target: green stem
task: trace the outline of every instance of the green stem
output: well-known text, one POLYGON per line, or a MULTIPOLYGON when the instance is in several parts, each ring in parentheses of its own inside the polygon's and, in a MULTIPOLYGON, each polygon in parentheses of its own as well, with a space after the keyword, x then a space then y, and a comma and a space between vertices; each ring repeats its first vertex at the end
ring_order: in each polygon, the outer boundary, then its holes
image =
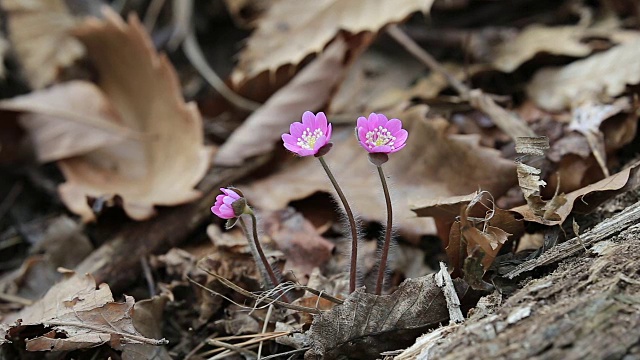
POLYGON ((381 166, 377 166, 378 173, 380 178, 384 193, 386 203, 387 217, 387 221, 385 231, 385 236, 378 272, 375 294, 380 295, 381 294, 388 255, 391 241, 392 221, 392 208, 391 201, 387 184, 383 171, 381 166))
POLYGON ((357 265, 358 232, 354 216, 345 196, 323 157, 321 155, 318 159, 324 169, 339 197, 342 203, 349 221, 352 238, 351 260, 350 271, 350 293, 354 292, 356 287, 357 265))
MULTIPOLYGON (((252 211, 249 214, 252 220, 252 227, 253 241, 259 257, 265 269, 268 276, 268 280, 272 283, 274 287, 277 287, 280 283, 271 265, 266 257, 259 241, 258 233, 257 228, 257 220, 255 215, 252 211)), ((287 295, 283 292, 282 298, 286 303, 291 302, 287 295)), ((240 217, 241 224, 247 233, 246 225, 240 217)))

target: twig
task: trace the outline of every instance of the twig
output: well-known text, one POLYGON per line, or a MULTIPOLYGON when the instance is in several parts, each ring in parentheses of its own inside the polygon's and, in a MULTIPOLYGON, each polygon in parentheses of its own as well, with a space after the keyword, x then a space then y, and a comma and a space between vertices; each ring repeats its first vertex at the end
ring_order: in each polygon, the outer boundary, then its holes
POLYGON ((486 114, 491 118, 495 125, 507 134, 514 140, 518 137, 531 137, 536 135, 524 121, 500 106, 488 95, 484 93, 479 89, 472 90, 452 75, 443 67, 427 52, 414 41, 396 25, 392 25, 387 28, 387 33, 410 53, 423 63, 433 71, 439 73, 445 77, 449 83, 463 99, 468 100, 472 106, 486 114))
POLYGON ((270 355, 266 357, 262 358, 262 360, 268 360, 277 358, 282 356, 293 355, 301 352, 305 352, 310 349, 310 347, 306 347, 306 348, 297 349, 278 354, 270 355))
POLYGON ((252 112, 258 109, 262 105, 239 95, 229 88, 208 64, 196 40, 193 30, 191 30, 186 36, 183 43, 183 51, 193 66, 208 83, 227 100, 238 108, 252 112))
POLYGON ((159 14, 165 3, 165 0, 152 0, 147 9, 143 22, 145 29, 150 33, 152 33, 156 23, 159 14))
MULTIPOLYGON (((267 313, 265 317, 263 326, 262 330, 262 334, 266 333, 269 321, 270 318, 273 310, 273 305, 270 305, 268 309, 267 313)), ((263 341, 260 341, 259 344, 257 356, 257 360, 261 360, 261 354, 263 345, 263 341)))
POLYGON ((167 339, 153 339, 142 336, 134 335, 119 331, 107 330, 99 326, 95 326, 90 324, 78 322, 72 322, 58 321, 52 320, 54 321, 47 321, 43 322, 44 325, 49 326, 66 326, 73 327, 84 328, 101 332, 106 332, 119 335, 125 339, 129 339, 141 343, 148 344, 157 346, 161 345, 165 345, 169 343, 167 339))
POLYGON ((156 291, 154 283, 153 275, 147 259, 144 255, 140 260, 143 271, 144 276, 148 286, 149 293, 149 297, 152 298, 155 294, 156 296, 156 291))
POLYGON ((3 293, 0 293, 0 300, 6 301, 7 302, 14 303, 26 306, 31 306, 34 302, 34 301, 15 295, 3 293))
MULTIPOLYGON (((204 271, 215 278, 224 285, 237 292, 245 296, 252 298, 256 300, 267 304, 272 303, 288 309, 310 313, 315 314, 320 314, 322 311, 318 309, 296 305, 291 304, 273 299, 268 297, 262 297, 246 290, 236 285, 232 282, 206 269, 200 268, 204 271)), ((215 294, 215 292, 203 286, 192 280, 191 281, 199 285, 211 293, 215 294)))
MULTIPOLYGON (((256 358, 257 354, 254 352, 236 345, 226 343, 216 340, 212 339, 208 341, 212 345, 222 347, 231 351, 236 352, 249 358, 256 358)), ((213 357, 216 358, 218 357, 213 357)))
POLYGON ((344 301, 329 294, 323 291, 321 291, 302 285, 296 285, 296 289, 304 290, 310 293, 320 297, 337 304, 342 304, 345 302, 344 301))
POLYGON ((612 236, 637 223, 640 219, 640 201, 628 207, 623 211, 610 218, 605 220, 597 225, 592 229, 582 234, 580 240, 576 237, 552 248, 537 258, 524 262, 508 273, 505 276, 511 279, 525 272, 530 271, 540 266, 548 265, 559 261, 576 254, 584 250, 583 246, 589 246, 604 239, 612 236))
POLYGON ((441 288, 445 296, 451 324, 458 324, 464 322, 464 317, 460 309, 461 305, 452 280, 447 268, 443 262, 440 262, 440 271, 435 276, 436 285, 441 288))

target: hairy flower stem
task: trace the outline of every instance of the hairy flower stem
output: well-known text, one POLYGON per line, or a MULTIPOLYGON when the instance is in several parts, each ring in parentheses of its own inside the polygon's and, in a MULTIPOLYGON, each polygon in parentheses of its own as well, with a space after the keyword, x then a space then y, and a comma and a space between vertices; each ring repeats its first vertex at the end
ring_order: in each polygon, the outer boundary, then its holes
POLYGON ((317 157, 325 171, 338 195, 342 203, 348 218, 352 237, 351 261, 350 268, 350 281, 349 292, 352 293, 355 289, 356 285, 357 263, 358 232, 353 214, 345 196, 323 157, 317 157))
POLYGON ((388 255, 391 241, 392 221, 392 208, 391 201, 387 184, 381 165, 378 165, 377 168, 383 189, 386 203, 387 217, 387 221, 385 231, 385 237, 379 265, 375 294, 380 296, 382 289, 388 255))
MULTIPOLYGON (((249 213, 252 220, 252 224, 253 246, 250 246, 253 252, 257 252, 258 257, 260 261, 256 260, 257 265, 259 269, 266 281, 271 283, 273 287, 277 287, 280 283, 271 265, 266 257, 259 241, 257 227, 257 220, 255 214, 249 213)), ((248 230, 244 220, 240 217, 240 223, 248 238, 249 238, 248 230)), ((286 303, 291 302, 287 295, 283 293, 282 298, 286 303)), ((256 258, 256 254, 254 253, 254 258, 256 258)))

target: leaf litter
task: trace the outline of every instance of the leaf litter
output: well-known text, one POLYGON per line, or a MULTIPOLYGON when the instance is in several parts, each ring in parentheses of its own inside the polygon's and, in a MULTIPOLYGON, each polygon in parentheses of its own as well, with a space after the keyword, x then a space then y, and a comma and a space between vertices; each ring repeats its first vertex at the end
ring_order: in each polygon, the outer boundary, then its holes
MULTIPOLYGON (((523 284, 509 275, 538 268, 527 277, 543 277, 549 270, 540 265, 596 247, 602 224, 590 230, 582 215, 618 193, 631 199, 638 185, 636 139, 638 116, 634 18, 618 8, 572 3, 554 10, 538 4, 527 15, 491 2, 479 4, 419 1, 382 1, 377 8, 362 1, 322 1, 303 7, 296 1, 230 1, 206 7, 196 2, 115 3, 99 12, 95 2, 0 1, 7 22, 6 83, 0 84, 2 128, 0 158, 19 163, 0 178, 1 352, 57 352, 62 359, 80 356, 143 359, 299 356, 326 358, 368 358, 398 355, 426 332, 402 359, 437 350, 446 340, 482 324, 474 314, 497 320, 496 333, 540 320, 537 302, 510 307, 509 298, 518 298, 523 284), (360 218, 356 292, 349 294, 349 248, 339 210, 330 202, 335 191, 314 160, 293 157, 281 150, 280 135, 306 111, 325 111, 334 128, 332 152, 322 152, 360 218), (406 148, 392 154, 384 167, 393 200, 394 240, 384 278, 384 294, 374 295, 370 286, 378 270, 385 205, 375 172, 352 137, 356 117, 379 111, 401 120, 410 134, 406 148), (220 222, 205 216, 218 188, 238 183, 258 217, 257 235, 265 250, 265 263, 256 263, 248 240, 239 227, 225 231, 220 222), (264 103, 251 113, 212 93, 197 71, 204 63, 243 97, 264 103), (199 65, 175 49, 188 32, 203 50, 199 65), (86 267, 86 259, 94 263, 101 286, 88 274, 74 274, 62 268, 86 267), (258 269, 274 268, 280 284, 273 289, 258 269), (136 258, 122 263, 122 244, 136 243, 136 258), (11 139, 12 126, 28 133, 28 141, 11 139), (240 51, 236 62, 223 58, 230 47, 240 51), (145 28, 134 13, 125 20, 118 14, 132 11, 144 15, 145 28), (447 281, 441 261, 446 260, 453 283, 447 281), (67 218, 64 207, 90 226, 67 218)), ((487 348, 508 355, 517 350, 497 346, 487 348)), ((576 352, 576 346, 566 346, 548 351, 576 352)), ((631 275, 624 275, 619 281, 635 284, 631 275)), ((541 341, 534 332, 523 341, 541 341)), ((626 304, 635 300, 615 295, 626 304)), ((471 343, 468 354, 478 355, 471 343)))

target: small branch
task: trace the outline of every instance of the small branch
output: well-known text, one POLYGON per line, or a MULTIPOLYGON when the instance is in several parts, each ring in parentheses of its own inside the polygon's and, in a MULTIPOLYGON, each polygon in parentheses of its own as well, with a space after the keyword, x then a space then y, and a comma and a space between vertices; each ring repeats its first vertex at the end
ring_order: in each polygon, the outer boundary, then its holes
POLYGON ((540 266, 548 265, 559 261, 576 254, 584 250, 583 246, 590 246, 604 239, 612 236, 636 224, 640 221, 640 201, 628 207, 623 211, 600 223, 590 230, 582 234, 580 238, 576 237, 554 247, 537 258, 522 263, 513 270, 505 275, 508 278, 512 279, 525 272, 530 271, 540 266))
MULTIPOLYGON (((313 308, 295 305, 284 302, 268 297, 261 296, 257 295, 238 286, 232 282, 212 272, 207 269, 201 267, 201 269, 218 280, 219 282, 233 290, 247 297, 252 298, 257 301, 262 303, 269 304, 275 304, 288 309, 304 312, 315 314, 319 314, 323 311, 313 308)), ((189 281, 209 292, 215 295, 218 295, 213 290, 209 289, 193 280, 189 278, 189 281)))
POLYGON ((446 266, 443 262, 440 262, 440 271, 435 276, 436 285, 441 288, 445 297, 450 318, 450 324, 458 324, 464 322, 464 317, 460 309, 461 305, 451 277, 446 266))
POLYGON ((261 107, 261 104, 245 98, 239 95, 229 88, 208 64, 198 44, 193 31, 190 31, 186 36, 183 43, 183 51, 193 66, 208 83, 227 100, 235 106, 241 109, 252 112, 261 107))
POLYGON ((391 241, 392 223, 393 216, 392 211, 392 206, 387 183, 381 165, 377 165, 377 169, 381 182, 385 198, 386 205, 387 219, 385 231, 385 235, 381 257, 379 264, 378 275, 376 285, 375 294, 380 295, 382 290, 388 255, 391 241))
POLYGON ((169 344, 168 340, 164 339, 152 339, 145 337, 126 333, 118 331, 108 331, 101 327, 83 323, 75 322, 53 321, 47 321, 42 324, 48 326, 64 326, 85 328, 103 333, 110 333, 119 335, 126 339, 129 339, 141 343, 153 345, 157 346, 169 344))
POLYGON ((218 346, 245 356, 246 358, 253 359, 257 358, 257 354, 254 352, 246 349, 239 346, 222 342, 214 339, 211 339, 207 341, 211 345, 218 346))

